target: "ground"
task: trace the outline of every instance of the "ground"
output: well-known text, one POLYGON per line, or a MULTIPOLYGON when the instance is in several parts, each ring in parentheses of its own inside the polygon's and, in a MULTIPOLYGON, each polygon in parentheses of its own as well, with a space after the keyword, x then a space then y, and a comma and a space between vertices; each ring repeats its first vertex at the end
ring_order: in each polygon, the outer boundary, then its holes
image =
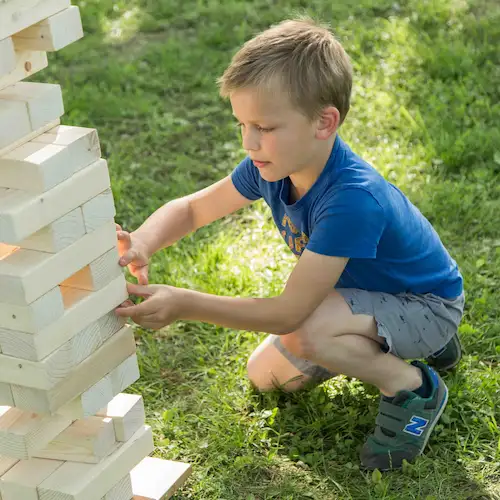
MULTIPOLYGON (((307 12, 329 22, 353 59, 355 74, 353 104, 341 135, 355 150, 401 188, 434 225, 464 274, 467 297, 466 313, 460 331, 465 353, 460 369, 444 378, 450 389, 450 402, 422 458, 401 472, 381 475, 359 472, 358 451, 374 423, 378 396, 371 386, 340 377, 304 394, 254 394, 245 376, 246 358, 263 337, 262 333, 234 331, 203 324, 180 322, 159 332, 137 330, 142 378, 131 390, 144 394, 149 424, 153 426, 158 456, 192 462, 195 473, 175 499, 259 500, 268 499, 454 499, 500 498, 500 372, 497 367, 500 356, 500 181, 500 8, 495 0, 359 0, 354 8, 349 1, 187 0, 183 2, 136 0, 84 0, 75 2, 82 8, 86 38, 50 57, 50 67, 35 79, 61 83, 67 111, 62 123, 98 128, 104 157, 108 158, 119 223, 133 230, 160 204, 205 186, 229 173, 243 155, 229 105, 218 97, 215 82, 240 44, 265 27, 297 12, 307 12)), ((274 228, 268 209, 261 202, 197 233, 153 258, 151 281, 227 295, 264 296, 279 294, 295 261, 274 228)))

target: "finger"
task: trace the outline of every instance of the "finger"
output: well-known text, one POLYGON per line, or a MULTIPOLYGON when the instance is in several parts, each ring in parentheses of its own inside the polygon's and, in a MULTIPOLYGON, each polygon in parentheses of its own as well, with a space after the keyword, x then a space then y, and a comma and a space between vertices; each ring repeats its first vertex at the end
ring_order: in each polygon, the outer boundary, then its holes
POLYGON ((131 318, 136 321, 144 316, 147 316, 153 314, 155 310, 154 303, 151 307, 150 302, 146 301, 140 304, 127 307, 119 307, 115 309, 115 315, 122 317, 127 317, 131 318))
MULTIPOLYGON (((130 295, 134 295, 140 297, 149 297, 155 293, 156 289, 155 287, 150 285, 146 285, 136 284, 128 282, 127 285, 127 290, 130 295)), ((144 302, 145 303, 148 301, 144 302)))
POLYGON ((138 272, 137 275, 139 285, 148 285, 149 282, 148 277, 148 268, 149 267, 145 266, 137 269, 138 272))
POLYGON ((119 307, 130 307, 136 305, 129 299, 127 299, 127 300, 122 303, 121 303, 119 307))
POLYGON ((116 231, 122 231, 122 228, 120 224, 116 223, 115 222, 116 231))
POLYGON ((130 233, 123 231, 119 230, 121 231, 117 231, 117 238, 122 242, 130 244, 131 242, 131 240, 130 233))
POLYGON ((129 264, 138 257, 137 252, 135 249, 129 249, 122 255, 119 261, 120 265, 125 266, 129 264))

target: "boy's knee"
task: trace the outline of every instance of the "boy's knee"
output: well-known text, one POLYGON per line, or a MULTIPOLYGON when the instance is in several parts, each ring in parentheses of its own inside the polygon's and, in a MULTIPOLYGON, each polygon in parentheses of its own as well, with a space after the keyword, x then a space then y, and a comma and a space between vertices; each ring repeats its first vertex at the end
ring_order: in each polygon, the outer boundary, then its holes
POLYGON ((271 382, 270 374, 264 372, 261 365, 256 357, 251 355, 247 361, 247 374, 248 378, 252 385, 257 391, 262 392, 267 392, 272 390, 276 388, 271 382))

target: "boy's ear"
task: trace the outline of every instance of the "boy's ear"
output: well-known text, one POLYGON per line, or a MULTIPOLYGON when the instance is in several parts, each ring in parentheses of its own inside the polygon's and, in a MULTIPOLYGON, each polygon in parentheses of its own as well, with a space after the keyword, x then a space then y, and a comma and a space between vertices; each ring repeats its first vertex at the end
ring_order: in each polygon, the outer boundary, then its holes
POLYGON ((340 122, 340 113, 337 108, 333 106, 330 106, 323 109, 320 116, 317 121, 316 138, 321 140, 325 140, 332 136, 337 130, 339 126, 340 122))

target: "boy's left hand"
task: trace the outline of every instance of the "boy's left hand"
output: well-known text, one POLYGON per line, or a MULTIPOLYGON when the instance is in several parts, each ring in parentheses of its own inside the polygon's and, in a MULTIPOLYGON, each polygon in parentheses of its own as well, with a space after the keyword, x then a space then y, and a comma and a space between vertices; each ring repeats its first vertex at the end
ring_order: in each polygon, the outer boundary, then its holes
POLYGON ((180 318, 181 304, 181 297, 178 289, 174 287, 163 285, 138 285, 131 283, 127 283, 128 294, 146 298, 143 302, 137 305, 128 300, 116 309, 115 312, 118 316, 125 317, 129 317, 136 323, 145 328, 154 329, 159 329, 172 323, 180 318))

